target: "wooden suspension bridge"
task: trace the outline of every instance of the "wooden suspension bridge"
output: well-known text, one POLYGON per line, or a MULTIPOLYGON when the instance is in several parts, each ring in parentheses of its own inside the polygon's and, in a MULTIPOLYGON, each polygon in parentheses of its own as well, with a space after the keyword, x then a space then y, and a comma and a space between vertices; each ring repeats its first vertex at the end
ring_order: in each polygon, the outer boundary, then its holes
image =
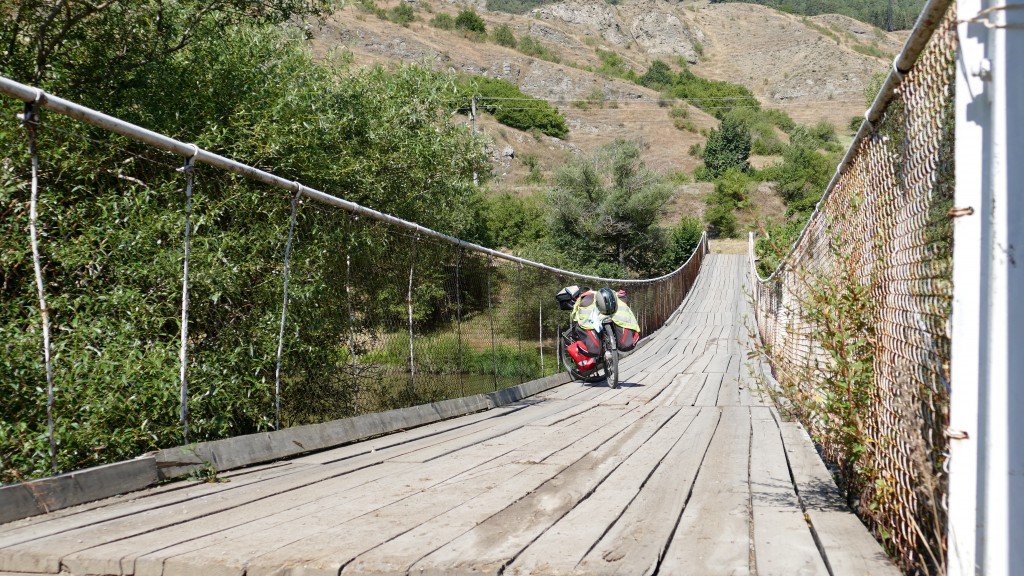
POLYGON ((420 574, 823 574, 898 574, 896 567, 844 502, 808 437, 797 423, 784 420, 768 398, 762 364, 748 359, 750 311, 744 294, 748 264, 745 256, 712 255, 708 259, 691 294, 667 324, 621 363, 623 384, 616 390, 601 384, 568 383, 503 406, 295 458, 221 473, 212 481, 177 481, 0 525, 0 570, 7 574, 107 574, 147 576, 420 574))

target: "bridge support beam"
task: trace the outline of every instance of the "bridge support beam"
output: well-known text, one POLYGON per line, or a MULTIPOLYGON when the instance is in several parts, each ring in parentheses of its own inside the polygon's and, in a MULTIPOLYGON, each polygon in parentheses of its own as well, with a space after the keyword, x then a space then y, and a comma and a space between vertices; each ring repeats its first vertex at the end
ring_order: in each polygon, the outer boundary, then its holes
POLYGON ((957 70, 955 231, 951 382, 948 573, 952 575, 1024 573, 1024 478, 1024 343, 1024 131, 1024 28, 1024 7, 1001 0, 958 0, 960 51, 957 70))

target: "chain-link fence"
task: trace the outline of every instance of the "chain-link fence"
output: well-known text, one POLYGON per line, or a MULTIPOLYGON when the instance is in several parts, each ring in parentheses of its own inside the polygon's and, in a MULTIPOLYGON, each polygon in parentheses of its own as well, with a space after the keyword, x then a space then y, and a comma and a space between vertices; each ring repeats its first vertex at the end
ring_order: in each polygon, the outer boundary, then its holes
POLYGON ((4 397, 0 427, 0 482, 6 483, 128 458, 158 448, 334 419, 502 389, 561 371, 555 336, 567 325, 568 313, 558 309, 554 296, 565 285, 624 288, 645 334, 655 330, 678 307, 695 280, 708 245, 704 239, 686 265, 662 278, 647 280, 606 279, 576 274, 489 250, 362 207, 130 125, 1 78, 0 91, 27 104, 22 126, 12 121, 24 103, 12 99, 2 103, 7 136, 17 132, 24 148, 11 151, 0 175, 0 254, 3 258, 0 379, 4 397), (71 185, 62 177, 67 162, 90 177, 88 186, 71 185))
POLYGON ((957 46, 955 10, 949 2, 930 2, 887 84, 898 84, 893 91, 880 95, 854 145, 793 250, 771 277, 755 283, 754 297, 758 328, 780 388, 781 404, 802 420, 840 476, 851 502, 906 571, 914 573, 943 573, 945 564, 946 424, 948 419, 951 293, 954 106, 954 65, 957 46), (913 44, 921 44, 920 55, 913 53, 913 44))

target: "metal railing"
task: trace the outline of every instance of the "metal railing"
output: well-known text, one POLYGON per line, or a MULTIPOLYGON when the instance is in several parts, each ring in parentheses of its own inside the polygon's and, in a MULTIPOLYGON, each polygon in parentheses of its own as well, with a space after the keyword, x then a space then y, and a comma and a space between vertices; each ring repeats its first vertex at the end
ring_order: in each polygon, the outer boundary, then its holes
POLYGON ((560 371, 555 337, 568 321, 553 297, 565 284, 624 287, 644 333, 657 329, 682 302, 696 278, 708 245, 705 237, 687 263, 669 275, 646 280, 601 278, 564 270, 480 246, 365 207, 0 77, 0 93, 27 103, 22 119, 31 144, 5 166, 16 184, 4 217, 5 242, 39 242, 35 254, 24 249, 4 277, 4 292, 22 304, 38 289, 37 306, 5 307, 0 327, 21 326, 22 336, 5 344, 0 376, 13 390, 3 421, 19 423, 2 429, 2 483, 128 458, 155 448, 334 419, 501 389, 560 371), (78 145, 102 152, 93 187, 69 189, 47 160, 48 149, 78 145), (40 272, 35 278, 20 272, 34 264, 40 272), (131 223, 147 218, 146 233, 131 223))
POLYGON ((944 573, 947 477, 950 337, 953 196, 954 66, 957 45, 955 9, 948 0, 929 2, 823 197, 788 256, 769 278, 758 277, 751 241, 751 260, 757 325, 786 406, 801 419, 842 478, 851 502, 906 571, 916 573, 944 573))

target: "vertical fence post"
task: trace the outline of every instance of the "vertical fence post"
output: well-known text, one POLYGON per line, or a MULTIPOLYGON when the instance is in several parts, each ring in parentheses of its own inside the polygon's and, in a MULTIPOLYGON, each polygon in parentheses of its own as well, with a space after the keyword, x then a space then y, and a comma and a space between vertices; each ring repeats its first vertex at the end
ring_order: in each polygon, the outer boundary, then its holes
POLYGON ((543 316, 543 284, 539 282, 538 316, 539 320, 538 341, 540 360, 540 376, 542 377, 546 376, 543 342, 543 329, 544 325, 543 316))
POLYGON ((194 159, 198 152, 198 148, 193 145, 194 154, 186 159, 184 166, 180 170, 186 175, 186 183, 185 192, 186 198, 184 232, 184 255, 182 285, 182 307, 179 360, 180 364, 180 399, 179 420, 182 428, 184 445, 189 443, 189 417, 187 372, 188 362, 189 282, 192 198, 194 170, 194 159))
POLYGON ((38 239, 38 191, 39 165, 37 143, 37 128, 40 122, 40 113, 39 104, 43 94, 39 91, 35 100, 25 104, 23 122, 28 134, 28 141, 31 160, 30 238, 33 255, 34 270, 41 316, 43 339, 43 351, 47 390, 46 410, 50 463, 53 474, 57 474, 59 470, 57 458, 53 411, 54 403, 54 392, 49 324, 49 312, 45 297, 45 283, 42 270, 38 239))
POLYGON ((958 0, 959 36, 956 95, 956 181, 954 233, 950 414, 948 434, 950 441, 949 475, 948 574, 1019 574, 1024 572, 1024 447, 1020 413, 1024 406, 1024 362, 1020 353, 1024 339, 1024 267, 1021 252, 1024 241, 1020 226, 1024 213, 1020 192, 1024 174, 1019 158, 1022 142, 1019 127, 1024 119, 1024 107, 1020 100, 1024 65, 1017 56, 1024 50, 1024 14, 1011 10, 1021 5, 1003 1, 958 0))
POLYGON ((492 256, 488 255, 487 264, 487 295, 490 326, 490 330, 492 353, 493 372, 494 384, 494 390, 498 391, 497 366, 497 362, 495 338, 494 313, 492 301, 491 288, 491 280, 492 256))
POLYGON ((517 314, 516 323, 516 333, 519 356, 519 365, 518 369, 520 384, 524 381, 523 353, 522 346, 522 333, 523 323, 521 311, 522 307, 522 273, 523 267, 520 262, 517 269, 517 280, 516 303, 517 314))
MULTIPOLYGON (((345 268, 345 294, 347 310, 349 366, 351 378, 353 383, 357 382, 356 378, 355 325, 355 316, 353 310, 351 283, 351 257, 354 234, 352 225, 357 218, 354 214, 350 214, 346 224, 346 245, 345 268)), ((359 388, 357 384, 353 388, 353 412, 359 413, 359 388)))
POLYGON ((275 376, 275 429, 280 431, 280 408, 281 392, 280 379, 283 350, 283 344, 286 322, 289 290, 290 254, 292 248, 294 229, 296 223, 299 200, 302 194, 302 185, 296 182, 296 193, 291 202, 291 212, 288 235, 286 243, 283 268, 283 286, 282 307, 276 363, 275 376))
POLYGON ((414 396, 416 391, 415 372, 414 339, 413 298, 413 283, 418 244, 418 236, 412 236, 412 247, 409 274, 408 290, 407 297, 408 319, 409 343, 410 381, 410 391, 414 396))
POLYGON ((456 294, 457 337, 457 342, 459 361, 458 367, 461 395, 466 396, 464 361, 462 337, 462 329, 461 268, 463 248, 459 245, 456 249, 456 284, 455 288, 456 294))

